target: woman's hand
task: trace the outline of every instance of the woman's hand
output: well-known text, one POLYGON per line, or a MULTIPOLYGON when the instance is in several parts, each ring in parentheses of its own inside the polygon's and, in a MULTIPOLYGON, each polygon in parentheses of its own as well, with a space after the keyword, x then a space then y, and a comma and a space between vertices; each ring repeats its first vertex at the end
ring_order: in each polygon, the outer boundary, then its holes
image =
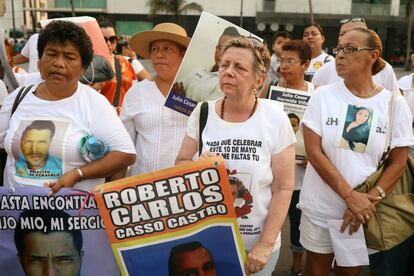
POLYGON ((345 200, 346 203, 348 207, 361 223, 365 224, 373 215, 376 209, 374 204, 372 203, 376 201, 381 200, 381 198, 370 195, 366 193, 360 193, 356 191, 352 191, 349 195, 345 200))
POLYGON ((352 212, 350 209, 346 209, 343 218, 343 223, 340 229, 340 232, 343 233, 349 224, 349 235, 351 235, 356 232, 357 232, 359 228, 361 225, 361 223, 357 218, 352 212))
POLYGON ((255 244, 251 251, 248 253, 246 267, 246 271, 248 274, 252 273, 256 273, 264 269, 264 268, 267 263, 268 259, 272 252, 274 246, 275 245, 260 241, 256 244, 255 244))
POLYGON ((201 154, 199 159, 209 159, 213 157, 216 157, 220 154, 211 152, 208 151, 206 151, 201 154))
POLYGON ((45 183, 45 187, 50 187, 51 189, 48 194, 48 195, 52 195, 57 193, 61 188, 70 188, 74 186, 80 179, 80 177, 79 173, 75 170, 71 170, 60 177, 57 182, 51 183, 45 183))

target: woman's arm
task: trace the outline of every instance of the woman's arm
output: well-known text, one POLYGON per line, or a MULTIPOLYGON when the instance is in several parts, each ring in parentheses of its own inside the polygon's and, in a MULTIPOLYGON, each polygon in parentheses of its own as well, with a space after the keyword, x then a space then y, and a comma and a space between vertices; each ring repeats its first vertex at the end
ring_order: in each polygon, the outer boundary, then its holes
POLYGON ((295 157, 295 145, 291 145, 279 153, 272 156, 271 164, 272 168, 273 180, 271 185, 272 191, 272 196, 262 234, 259 241, 252 249, 248 255, 247 264, 247 269, 249 273, 254 273, 263 269, 267 262, 268 258, 271 254, 278 235, 285 220, 288 210, 294 187, 295 175, 294 177, 295 157))
POLYGON ((134 163, 136 154, 131 154, 118 151, 111 151, 103 157, 95 161, 86 164, 80 167, 82 175, 80 175, 78 170, 74 169, 64 174, 60 177, 56 183, 50 183, 51 191, 54 193, 58 192, 61 188, 66 187, 73 187, 77 182, 82 180, 89 179, 104 178, 110 176, 119 171, 134 163))
MULTIPOLYGON (((385 169, 375 185, 378 186, 387 193, 388 192, 392 191, 400 177, 401 177, 404 171, 408 156, 408 147, 399 147, 391 150, 385 169)), ((351 234, 359 229, 360 223, 356 218, 354 214, 347 209, 344 214, 344 219, 343 223, 341 227, 341 231, 344 232, 348 225, 350 225, 349 229, 349 233, 351 234)), ((376 197, 380 197, 380 192, 375 186, 366 193, 376 197)), ((381 201, 373 201, 374 205, 378 204, 381 201)))
POLYGON ((356 192, 352 188, 333 164, 323 152, 322 147, 321 137, 309 128, 305 126, 303 126, 305 146, 308 159, 318 174, 340 197, 344 199, 347 205, 362 223, 365 223, 365 220, 372 216, 375 210, 374 201, 378 200, 378 198, 369 194, 356 192))
POLYGON ((188 162, 192 161, 193 156, 195 155, 198 150, 199 145, 197 141, 189 136, 185 135, 179 152, 176 158, 175 163, 177 165, 188 162))

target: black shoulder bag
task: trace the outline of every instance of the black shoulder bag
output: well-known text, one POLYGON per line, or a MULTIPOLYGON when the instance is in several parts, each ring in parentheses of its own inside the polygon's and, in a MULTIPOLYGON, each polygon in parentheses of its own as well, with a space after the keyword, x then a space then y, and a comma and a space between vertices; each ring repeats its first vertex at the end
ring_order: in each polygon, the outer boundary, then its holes
POLYGON ((199 123, 199 156, 201 155, 202 151, 203 144, 202 139, 202 133, 206 125, 207 120, 208 116, 208 102, 203 102, 201 106, 200 112, 199 123))
MULTIPOLYGON (((10 120, 19 105, 23 99, 31 89, 34 86, 32 85, 29 86, 21 88, 18 93, 13 104, 10 117, 10 120)), ((4 148, 0 148, 0 186, 3 186, 4 171, 5 169, 7 158, 7 154, 4 148)))

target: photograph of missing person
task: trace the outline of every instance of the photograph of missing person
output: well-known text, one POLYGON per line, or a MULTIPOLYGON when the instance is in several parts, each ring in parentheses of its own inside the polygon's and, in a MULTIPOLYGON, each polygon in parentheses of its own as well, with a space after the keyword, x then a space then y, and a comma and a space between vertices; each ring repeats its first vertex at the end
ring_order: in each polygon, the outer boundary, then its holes
POLYGON ((239 244, 235 235, 234 225, 224 223, 216 223, 204 226, 193 232, 176 232, 164 235, 162 239, 152 241, 142 245, 126 249, 119 248, 123 265, 129 275, 168 275, 172 276, 183 275, 230 275, 238 276, 244 275, 243 270, 243 261, 240 252, 239 244))
POLYGON ((59 210, 27 210, 21 213, 14 235, 15 244, 18 254, 17 256, 25 274, 34 276, 49 275, 74 276, 80 276, 82 261, 84 253, 82 249, 83 239, 81 230, 71 230, 68 221, 70 215, 63 211, 59 210), (42 220, 46 228, 28 228, 26 223, 22 222, 35 219, 34 218, 42 220), (63 229, 53 229, 52 224, 57 220, 63 222, 63 229))
POLYGON ((250 192, 251 184, 251 175, 243 173, 238 173, 235 170, 229 173, 229 182, 232 195, 233 199, 233 202, 237 218, 242 218, 246 219, 251 212, 253 205, 253 198, 250 192))
POLYGON ((374 113, 373 109, 361 106, 351 105, 347 105, 346 112, 342 118, 341 122, 344 122, 338 130, 338 134, 336 144, 339 148, 349 149, 353 151, 363 153, 367 151, 369 147, 373 142, 375 127, 375 122, 374 113))
POLYGON ((306 164, 306 152, 305 148, 303 135, 300 129, 300 123, 301 119, 300 118, 297 114, 293 113, 289 113, 288 116, 289 119, 296 137, 296 142, 297 140, 295 147, 296 154, 295 155, 295 160, 297 164, 306 164))
POLYGON ((181 244, 175 246, 171 249, 168 261, 169 272, 169 276, 201 275, 210 276, 215 276, 217 275, 215 263, 212 255, 208 248, 201 243, 197 241, 193 241, 181 244))
POLYGON ((64 142, 65 134, 68 127, 68 122, 45 120, 35 120, 29 121, 25 120, 20 122, 19 127, 13 140, 12 150, 16 159, 15 166, 15 173, 16 177, 35 179, 57 179, 62 175, 63 169, 62 156, 63 158, 62 146, 64 142))

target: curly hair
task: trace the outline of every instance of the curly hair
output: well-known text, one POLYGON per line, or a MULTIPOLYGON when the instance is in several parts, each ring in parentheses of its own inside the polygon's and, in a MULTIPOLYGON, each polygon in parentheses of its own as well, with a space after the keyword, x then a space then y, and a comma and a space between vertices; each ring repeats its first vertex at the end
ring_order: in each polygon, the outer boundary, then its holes
POLYGON ((258 75, 265 75, 269 69, 270 63, 270 58, 269 51, 266 45, 257 39, 253 37, 238 37, 230 40, 225 43, 222 48, 221 53, 222 56, 228 49, 233 47, 247 49, 251 51, 254 57, 254 66, 255 70, 258 75))
POLYGON ((92 43, 89 37, 86 33, 85 30, 74 23, 67 21, 58 20, 54 20, 48 24, 45 28, 40 31, 39 35, 37 48, 38 52, 39 59, 41 59, 45 48, 48 43, 58 43, 63 44, 69 42, 73 44, 79 51, 83 68, 87 68, 91 62, 93 57, 93 52, 92 43))
POLYGON ((282 50, 285 51, 293 51, 298 53, 301 60, 301 64, 302 64, 307 61, 310 61, 311 59, 311 50, 309 46, 304 42, 301 40, 292 40, 288 42, 287 42, 282 46, 282 50))

